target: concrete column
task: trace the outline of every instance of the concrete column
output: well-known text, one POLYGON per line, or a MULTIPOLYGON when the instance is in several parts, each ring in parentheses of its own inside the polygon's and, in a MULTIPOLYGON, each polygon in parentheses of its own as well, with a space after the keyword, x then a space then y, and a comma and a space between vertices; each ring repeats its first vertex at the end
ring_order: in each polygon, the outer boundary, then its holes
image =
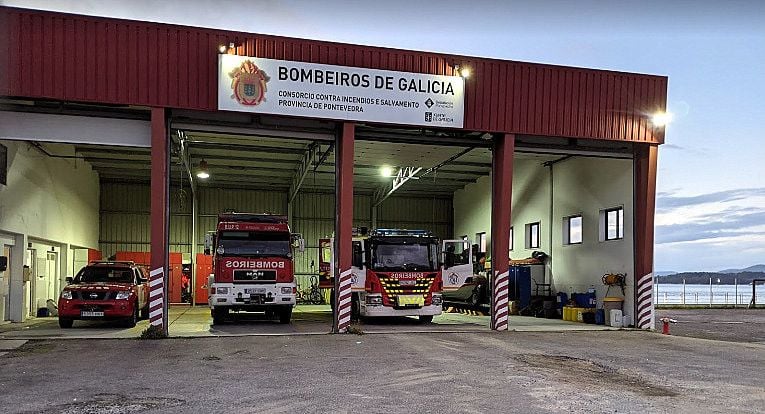
POLYGON ((335 309, 333 309, 333 332, 344 332, 349 325, 351 308, 350 301, 351 296, 350 275, 352 260, 352 233, 353 211, 353 178, 355 123, 346 122, 342 124, 341 128, 336 137, 335 147, 336 151, 335 163, 336 183, 336 208, 334 256, 335 260, 335 309))
POLYGON ((491 218, 492 225, 491 254, 493 297, 492 295, 491 329, 496 330, 508 330, 508 319, 509 311, 508 307, 509 267, 509 242, 511 219, 513 164, 515 136, 510 134, 495 136, 492 163, 492 206, 491 218))
POLYGON ((635 303, 636 327, 644 329, 654 329, 653 281, 654 241, 654 222, 656 195, 656 182, 658 145, 651 144, 639 145, 635 152, 634 171, 634 232, 635 254, 635 303))
POLYGON ((24 266, 30 264, 26 262, 26 252, 28 240, 26 235, 15 235, 14 240, 14 244, 11 248, 10 278, 9 293, 8 299, 10 303, 9 310, 9 319, 14 322, 22 322, 26 317, 24 310, 24 305, 25 301, 24 294, 24 266))
POLYGON ((169 230, 169 147, 165 108, 152 108, 151 113, 151 220, 151 272, 161 268, 164 274, 163 317, 162 326, 167 334, 167 308, 168 268, 169 242, 168 238, 169 230))

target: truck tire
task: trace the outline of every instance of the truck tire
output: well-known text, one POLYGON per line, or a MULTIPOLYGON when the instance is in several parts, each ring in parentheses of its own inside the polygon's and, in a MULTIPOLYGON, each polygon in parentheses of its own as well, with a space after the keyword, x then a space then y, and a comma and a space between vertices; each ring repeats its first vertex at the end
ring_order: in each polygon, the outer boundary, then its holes
POLYGON ((147 303, 145 307, 141 309, 140 316, 140 320, 145 320, 149 319, 149 304, 147 303))
POLYGON ((361 315, 360 298, 358 293, 352 293, 351 306, 351 319, 355 320, 359 320, 359 319, 361 315))
POLYGON ((58 321, 60 328, 65 329, 67 329, 72 328, 73 324, 73 319, 63 318, 59 318, 58 321))
POLYGON ((425 324, 431 323, 433 319, 433 315, 421 315, 417 318, 419 318, 419 322, 425 324))
POLYGON ((125 319, 124 324, 124 326, 128 328, 132 328, 136 326, 139 317, 139 313, 138 304, 137 301, 134 305, 134 310, 129 318, 125 319))
POLYGON ((228 315, 229 311, 230 310, 226 307, 217 307, 212 310, 213 324, 214 325, 222 325, 225 321, 228 315))
POLYGON ((291 319, 292 309, 291 307, 287 307, 279 312, 279 322, 282 324, 289 324, 291 319))

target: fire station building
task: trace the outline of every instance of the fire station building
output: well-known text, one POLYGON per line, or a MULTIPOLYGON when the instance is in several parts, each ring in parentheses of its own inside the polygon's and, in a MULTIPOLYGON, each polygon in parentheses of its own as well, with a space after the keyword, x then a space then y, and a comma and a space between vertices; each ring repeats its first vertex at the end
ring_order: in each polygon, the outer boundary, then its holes
MULTIPOLYGON (((477 270, 487 281, 485 329, 512 329, 515 317, 536 319, 555 302, 590 296, 593 310, 619 303, 628 326, 653 329, 654 219, 658 146, 664 142, 664 128, 651 117, 666 110, 667 77, 346 44, 183 26, 0 7, 0 257, 0 320, 17 322, 49 316, 68 278, 92 260, 131 260, 164 277, 163 303, 205 308, 211 259, 204 254, 205 234, 215 229, 218 214, 233 211, 287 215, 291 229, 305 238, 306 251, 294 254, 294 268, 300 291, 310 287, 318 271, 320 238, 335 237, 334 267, 339 275, 351 268, 354 229, 422 229, 443 240, 463 240, 477 270), (514 276, 513 266, 535 265, 529 280, 514 276)), ((454 301, 476 301, 455 293, 454 301)))

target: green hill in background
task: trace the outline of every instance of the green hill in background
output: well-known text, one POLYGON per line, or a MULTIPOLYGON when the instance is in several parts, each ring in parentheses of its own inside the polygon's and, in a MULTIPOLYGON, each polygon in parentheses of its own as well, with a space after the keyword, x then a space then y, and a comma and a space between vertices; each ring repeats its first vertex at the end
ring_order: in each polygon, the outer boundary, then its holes
POLYGON ((685 272, 668 275, 657 276, 657 282, 661 284, 682 284, 684 279, 686 284, 709 284, 710 278, 713 284, 719 284, 732 285, 737 281, 738 284, 751 284, 753 279, 765 279, 765 272, 758 272, 744 271, 742 272, 729 273, 709 272, 685 272))

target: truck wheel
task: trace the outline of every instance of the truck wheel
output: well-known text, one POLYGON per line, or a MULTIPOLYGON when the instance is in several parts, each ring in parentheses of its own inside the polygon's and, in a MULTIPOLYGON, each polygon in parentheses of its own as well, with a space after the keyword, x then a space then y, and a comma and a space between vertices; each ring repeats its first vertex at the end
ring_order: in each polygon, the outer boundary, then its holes
POLYGON ((73 319, 61 318, 58 319, 58 320, 60 328, 67 329, 72 328, 73 324, 73 319))
POLYGON ((124 321, 125 326, 128 328, 132 328, 136 326, 138 320, 139 314, 138 303, 134 303, 134 310, 131 316, 124 321))
POLYGON ((469 299, 469 303, 474 307, 477 307, 480 303, 480 299, 481 295, 480 294, 480 290, 476 287, 473 291, 469 299))
POLYGON ((433 315, 420 315, 419 318, 419 322, 425 324, 431 323, 433 319, 433 315))
POLYGON ((225 307, 221 308, 222 307, 217 307, 212 310, 213 321, 213 325, 220 325, 224 323, 228 315, 229 311, 229 309, 225 307))
POLYGON ((149 319, 149 304, 147 303, 145 307, 142 310, 141 308, 140 316, 140 320, 145 320, 149 319))
POLYGON ((335 291, 336 290, 332 289, 330 291, 330 303, 331 309, 334 309, 335 307, 335 291))
POLYGON ((279 320, 281 324, 289 324, 291 319, 292 309, 293 308, 289 307, 279 312, 279 320))
POLYGON ((351 308, 351 318, 354 320, 358 320, 361 314, 360 303, 360 299, 358 294, 356 293, 352 293, 351 308))

